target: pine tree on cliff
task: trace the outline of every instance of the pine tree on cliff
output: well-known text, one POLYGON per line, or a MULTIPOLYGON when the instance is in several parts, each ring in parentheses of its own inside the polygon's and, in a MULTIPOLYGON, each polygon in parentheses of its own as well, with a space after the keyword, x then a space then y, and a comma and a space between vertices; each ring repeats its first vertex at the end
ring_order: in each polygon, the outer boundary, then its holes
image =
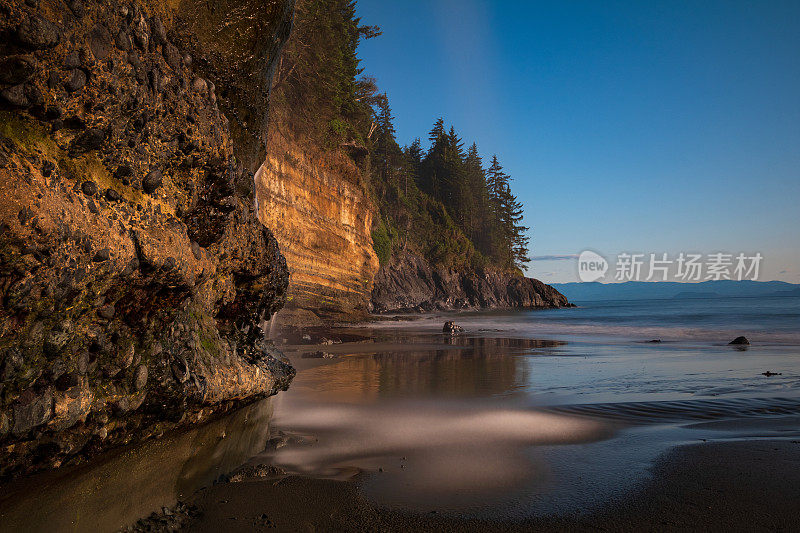
POLYGON ((441 201, 442 197, 442 189, 443 175, 445 171, 445 160, 447 148, 447 139, 444 130, 444 122, 442 118, 438 118, 428 136, 431 145, 422 163, 419 184, 420 189, 435 199, 441 201))
POLYGON ((486 180, 486 175, 476 143, 473 142, 468 151, 465 161, 465 167, 466 179, 472 201, 472 208, 468 214, 466 231, 471 240, 481 252, 488 255, 490 243, 488 240, 488 236, 484 230, 484 221, 489 217, 488 192, 486 180))
POLYGON ((423 155, 423 151, 421 147, 421 142, 419 138, 415 138, 410 145, 403 148, 404 163, 403 167, 404 173, 404 193, 407 197, 409 193, 408 184, 409 180, 414 185, 418 184, 420 175, 423 155))
POLYGON ((505 195, 507 204, 508 216, 508 231, 510 235, 510 250, 512 261, 512 265, 517 268, 522 269, 530 260, 528 257, 528 250, 529 238, 527 235, 528 227, 522 225, 523 215, 523 206, 518 200, 516 196, 512 194, 510 187, 506 187, 506 191, 505 195))
POLYGON ((447 135, 445 167, 443 177, 445 194, 443 200, 452 217, 468 235, 468 221, 474 208, 474 204, 469 187, 465 163, 465 155, 463 149, 463 143, 452 125, 447 135))
POLYGON ((440 138, 444 136, 444 121, 441 117, 436 120, 433 127, 429 133, 428 138, 431 144, 431 148, 428 150, 432 150, 435 144, 440 138))
POLYGON ((378 170, 380 177, 384 183, 396 182, 398 171, 402 165, 402 153, 396 139, 393 118, 386 94, 385 93, 376 98, 375 134, 375 140, 373 154, 373 165, 378 170))
POLYGON ((522 205, 511 191, 510 184, 511 177, 505 173, 496 156, 493 156, 490 167, 487 171, 487 183, 489 203, 491 213, 488 231, 492 234, 491 256, 501 264, 510 267, 522 268, 529 260, 527 256, 529 239, 526 234, 529 228, 522 225, 523 213, 522 205))

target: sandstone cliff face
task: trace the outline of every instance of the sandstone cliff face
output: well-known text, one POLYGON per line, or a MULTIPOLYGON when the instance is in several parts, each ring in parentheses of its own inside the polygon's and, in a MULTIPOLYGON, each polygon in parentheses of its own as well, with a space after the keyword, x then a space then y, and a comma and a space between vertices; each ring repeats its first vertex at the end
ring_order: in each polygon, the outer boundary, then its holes
POLYGON ((273 235, 259 222, 254 207, 253 176, 263 158, 271 68, 291 27, 292 1, 231 0, 155 2, 98 2, 87 0, 0 0, 0 371, 0 477, 80 460, 108 447, 149 437, 286 388, 294 373, 262 339, 259 324, 283 305, 288 279, 286 264, 273 235))
POLYGON ((379 267, 371 239, 372 208, 362 185, 344 174, 358 171, 354 168, 338 168, 329 164, 322 158, 313 158, 296 144, 276 136, 270 141, 267 159, 256 174, 256 191, 260 220, 274 232, 291 273, 288 307, 307 309, 325 316, 343 314, 366 313, 374 277, 379 267))
POLYGON ((376 277, 371 300, 375 312, 502 308, 554 308, 570 306, 566 298, 554 288, 537 280, 494 270, 480 270, 464 272, 442 267, 433 267, 423 259, 408 252, 392 258, 388 263, 382 265, 376 277))

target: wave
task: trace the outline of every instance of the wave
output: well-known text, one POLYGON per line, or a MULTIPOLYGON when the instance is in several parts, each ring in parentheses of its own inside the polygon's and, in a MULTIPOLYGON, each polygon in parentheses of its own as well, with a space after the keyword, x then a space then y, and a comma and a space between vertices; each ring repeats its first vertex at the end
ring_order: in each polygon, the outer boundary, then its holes
POLYGON ((737 398, 694 400, 579 404, 548 407, 547 411, 559 414, 609 420, 634 424, 647 424, 681 422, 718 420, 732 418, 744 418, 795 415, 800 414, 800 398, 782 398, 737 398))
POLYGON ((652 326, 654 325, 626 325, 614 324, 608 319, 599 320, 595 323, 585 322, 581 319, 557 321, 552 319, 540 320, 528 313, 519 313, 515 315, 451 315, 427 316, 414 321, 384 322, 376 327, 391 328, 416 329, 433 332, 440 331, 442 321, 453 319, 465 328, 468 334, 514 334, 520 336, 545 336, 570 337, 577 336, 589 339, 616 339, 634 341, 657 339, 665 341, 692 341, 715 344, 725 344, 742 334, 755 343, 785 345, 795 346, 800 345, 800 332, 791 332, 751 328, 704 328, 683 324, 652 326))

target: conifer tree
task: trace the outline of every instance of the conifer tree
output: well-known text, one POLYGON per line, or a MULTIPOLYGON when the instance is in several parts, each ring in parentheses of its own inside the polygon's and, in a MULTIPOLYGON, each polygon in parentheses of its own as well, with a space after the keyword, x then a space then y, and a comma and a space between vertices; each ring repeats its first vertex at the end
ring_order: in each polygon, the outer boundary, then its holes
POLYGON ((471 209, 467 222, 467 234, 482 253, 487 254, 489 245, 484 225, 489 215, 488 193, 486 181, 486 175, 476 143, 472 143, 468 151, 465 162, 466 181, 469 188, 472 202, 471 209))
POLYGON ((397 177, 396 169, 401 165, 401 158, 402 154, 396 139, 392 113, 387 97, 384 92, 376 100, 376 114, 375 118, 376 130, 376 138, 373 151, 374 167, 379 171, 381 179, 385 182, 395 181, 397 177))

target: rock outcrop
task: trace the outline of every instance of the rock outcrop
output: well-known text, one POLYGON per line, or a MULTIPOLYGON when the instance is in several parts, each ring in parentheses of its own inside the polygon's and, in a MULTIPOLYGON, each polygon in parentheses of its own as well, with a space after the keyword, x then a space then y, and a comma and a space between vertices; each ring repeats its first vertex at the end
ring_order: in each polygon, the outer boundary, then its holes
POLYGON ((254 204, 254 174, 265 157, 266 121, 272 66, 291 27, 293 1, 211 0, 100 2, 92 0, 0 0, 0 285, 0 477, 76 461, 112 446, 150 437, 286 388, 295 371, 264 341, 259 325, 284 304, 288 278, 286 263, 271 232, 259 222, 254 204))
POLYGON ((373 311, 381 313, 395 311, 401 312, 464 309, 513 308, 555 308, 571 306, 565 297, 554 288, 537 280, 495 270, 478 270, 462 271, 441 267, 434 267, 420 257, 407 253, 397 256, 393 256, 389 262, 381 266, 375 280, 371 300, 373 311))
POLYGON ((370 202, 364 186, 359 181, 360 171, 351 160, 341 153, 312 154, 300 145, 273 133, 270 139, 267 159, 256 174, 256 191, 260 219, 274 232, 291 273, 287 307, 300 308, 325 317, 366 314, 374 277, 380 267, 373 246, 371 232, 374 206, 370 202))

